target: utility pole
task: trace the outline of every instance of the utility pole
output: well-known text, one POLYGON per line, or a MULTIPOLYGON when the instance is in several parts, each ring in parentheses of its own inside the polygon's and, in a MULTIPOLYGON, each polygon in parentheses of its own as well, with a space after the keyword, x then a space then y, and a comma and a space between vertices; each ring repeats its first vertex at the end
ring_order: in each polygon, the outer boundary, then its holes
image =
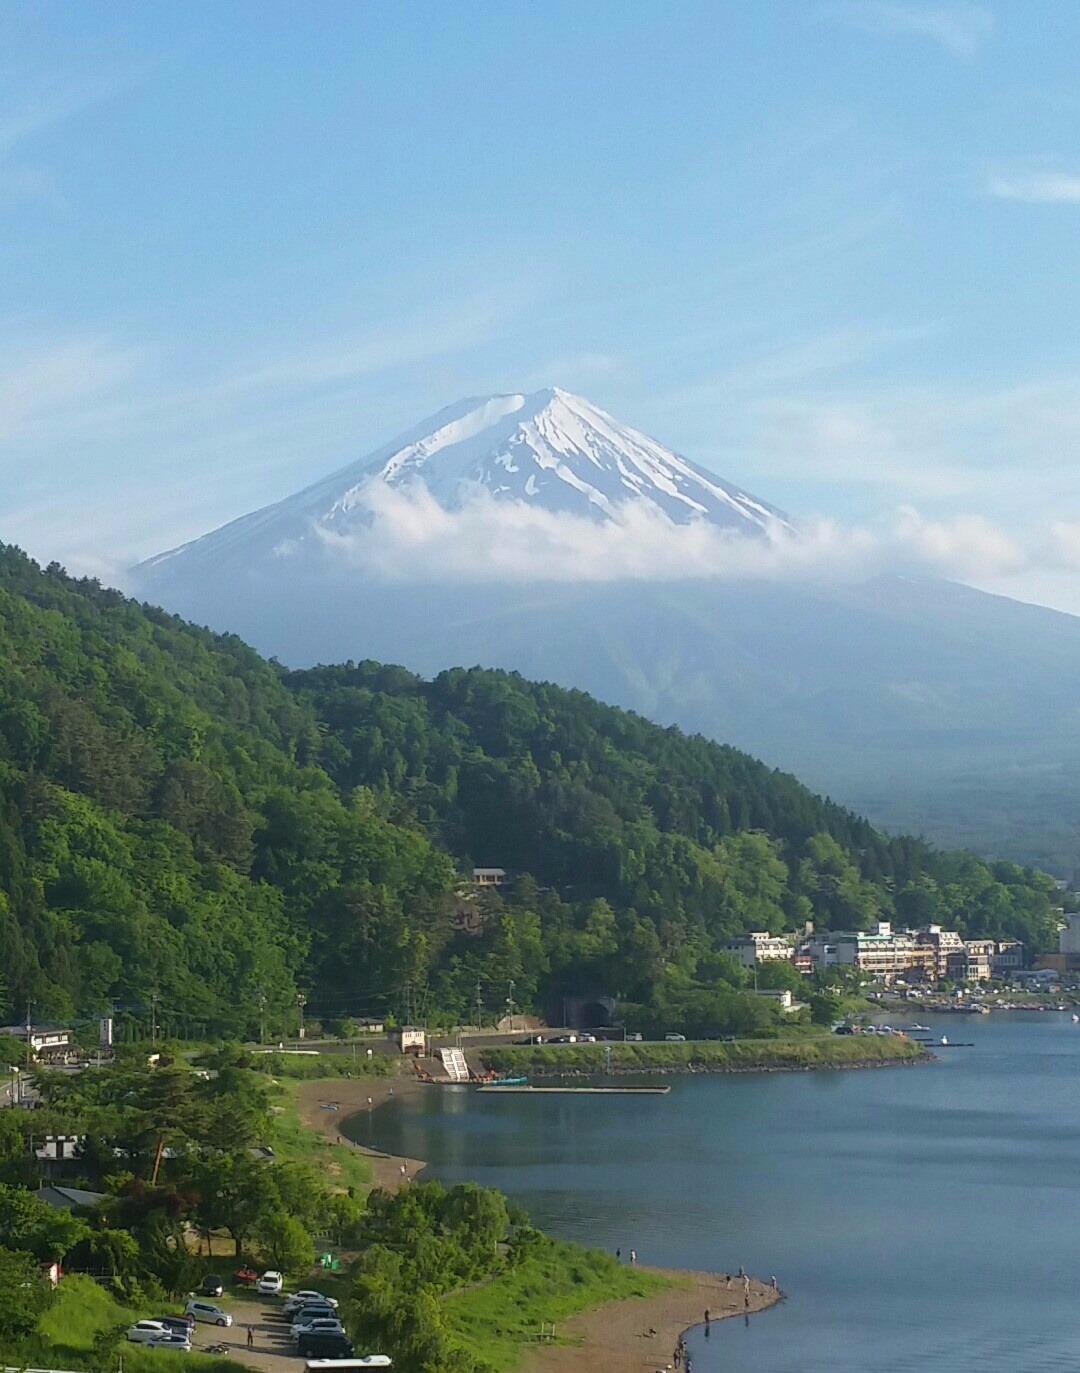
POLYGON ((509 979, 508 990, 508 995, 506 999, 509 1021, 509 1026, 510 1032, 513 1032, 514 996, 515 979, 509 979))
POLYGON ((152 1044, 156 1044, 157 1040, 157 1014, 158 994, 155 990, 151 995, 151 1034, 152 1044))
POLYGON ((266 1032, 265 1021, 266 995, 265 991, 261 985, 257 990, 257 1002, 259 1010, 259 1014, 260 1044, 266 1041, 266 1032))
POLYGON ((299 993, 297 997, 297 1002, 299 1010, 299 1039, 303 1040, 305 1036, 304 1015, 304 1009, 307 1002, 307 998, 303 993, 299 993))
POLYGON ((476 1025, 478 1029, 482 1027, 482 998, 481 983, 479 978, 476 983, 476 1025))
POLYGON ((26 1062, 29 1067, 33 1056, 32 1033, 32 1011, 33 1001, 28 998, 26 1013, 26 1062))

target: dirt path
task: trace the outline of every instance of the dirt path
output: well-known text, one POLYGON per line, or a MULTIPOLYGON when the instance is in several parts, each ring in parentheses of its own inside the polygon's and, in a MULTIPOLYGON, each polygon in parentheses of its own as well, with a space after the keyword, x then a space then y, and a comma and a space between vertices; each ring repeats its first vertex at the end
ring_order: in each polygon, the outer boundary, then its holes
POLYGON ((763 1282, 751 1280, 749 1306, 744 1305, 743 1281, 732 1276, 729 1287, 722 1277, 703 1273, 653 1269, 679 1279, 681 1284, 648 1299, 634 1298, 608 1303, 569 1320, 558 1328, 558 1339, 575 1342, 541 1346, 529 1350, 522 1359, 521 1373, 647 1373, 672 1368, 676 1340, 686 1329, 702 1323, 707 1309, 713 1321, 760 1311, 776 1303, 782 1295, 763 1282))
MULTIPOLYGON (((348 1145, 350 1141, 341 1132, 342 1123, 349 1116, 366 1109, 375 1109, 393 1095, 405 1095, 424 1090, 435 1090, 408 1077, 311 1080, 301 1083, 297 1095, 297 1105, 301 1121, 308 1128, 322 1135, 332 1143, 348 1145)), ((372 1167, 374 1185, 388 1191, 396 1191, 405 1181, 414 1179, 424 1166, 424 1161, 380 1153, 357 1144, 353 1146, 365 1155, 372 1167)))

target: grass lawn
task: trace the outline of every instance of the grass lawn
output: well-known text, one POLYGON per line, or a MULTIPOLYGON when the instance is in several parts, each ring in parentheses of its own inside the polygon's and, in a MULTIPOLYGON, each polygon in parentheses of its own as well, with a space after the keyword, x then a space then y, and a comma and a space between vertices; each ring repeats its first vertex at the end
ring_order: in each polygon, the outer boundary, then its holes
MULTIPOLYGON (((180 1356, 172 1350, 153 1350, 124 1340, 122 1334, 117 1348, 107 1351, 94 1348, 98 1337, 111 1330, 118 1331, 140 1318, 150 1318, 182 1309, 182 1304, 174 1301, 159 1310, 137 1311, 126 1308, 94 1280, 83 1275, 73 1274, 63 1279, 52 1304, 40 1319, 37 1335, 30 1337, 16 1348, 2 1351, 5 1360, 14 1364, 77 1370, 84 1369, 100 1360, 100 1367, 114 1368, 122 1351, 125 1373, 167 1373, 182 1357, 183 1367, 195 1373, 238 1373, 242 1365, 227 1358, 194 1353, 180 1356)), ((208 1343, 214 1337, 202 1330, 208 1343)))
MULTIPOLYGON (((300 1119, 297 1103, 300 1081, 292 1079, 277 1080, 273 1090, 276 1112, 269 1142, 281 1160, 308 1164, 343 1188, 355 1187, 365 1192, 372 1185, 372 1173, 370 1163, 361 1152, 350 1145, 337 1145, 305 1126, 300 1119)), ((332 1095, 333 1079, 327 1082, 328 1095, 332 1095)))
POLYGON ((451 1330, 469 1351, 491 1364, 498 1373, 509 1373, 518 1366, 523 1345, 533 1342, 543 1322, 560 1323, 585 1310, 613 1300, 651 1295, 671 1285, 675 1280, 619 1264, 611 1255, 556 1241, 491 1283, 445 1298, 444 1309, 451 1330))

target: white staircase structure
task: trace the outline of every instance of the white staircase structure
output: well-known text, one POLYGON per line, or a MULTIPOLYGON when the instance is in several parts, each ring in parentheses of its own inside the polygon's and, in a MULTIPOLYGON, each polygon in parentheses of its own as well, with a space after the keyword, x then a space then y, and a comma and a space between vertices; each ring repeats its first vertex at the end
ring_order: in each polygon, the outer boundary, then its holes
POLYGON ((440 1048, 439 1053, 445 1071, 450 1081, 457 1083, 466 1083, 470 1081, 470 1072, 465 1055, 462 1049, 454 1047, 452 1048, 440 1048))

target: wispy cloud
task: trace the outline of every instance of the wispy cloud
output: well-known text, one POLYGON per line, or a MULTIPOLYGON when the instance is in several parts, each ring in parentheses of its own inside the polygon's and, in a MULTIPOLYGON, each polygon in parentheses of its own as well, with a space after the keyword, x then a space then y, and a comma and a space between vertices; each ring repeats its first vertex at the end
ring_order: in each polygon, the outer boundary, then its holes
POLYGON ((120 345, 102 335, 62 339, 21 350, 6 350, 8 361, 0 367, 0 445, 24 436, 37 425, 62 425, 91 401, 106 395, 133 376, 140 357, 138 350, 120 345))
POLYGON ((839 0, 824 9, 827 15, 871 34, 892 37, 923 39, 934 43, 956 57, 969 61, 994 29, 993 15, 983 6, 970 3, 935 4, 893 3, 888 0, 839 0))
POLYGON ((985 190, 988 195, 994 198, 1032 204, 1060 205, 1065 204, 1080 204, 1080 171, 1070 171, 1030 162, 1026 164, 992 170, 986 180, 985 190))

